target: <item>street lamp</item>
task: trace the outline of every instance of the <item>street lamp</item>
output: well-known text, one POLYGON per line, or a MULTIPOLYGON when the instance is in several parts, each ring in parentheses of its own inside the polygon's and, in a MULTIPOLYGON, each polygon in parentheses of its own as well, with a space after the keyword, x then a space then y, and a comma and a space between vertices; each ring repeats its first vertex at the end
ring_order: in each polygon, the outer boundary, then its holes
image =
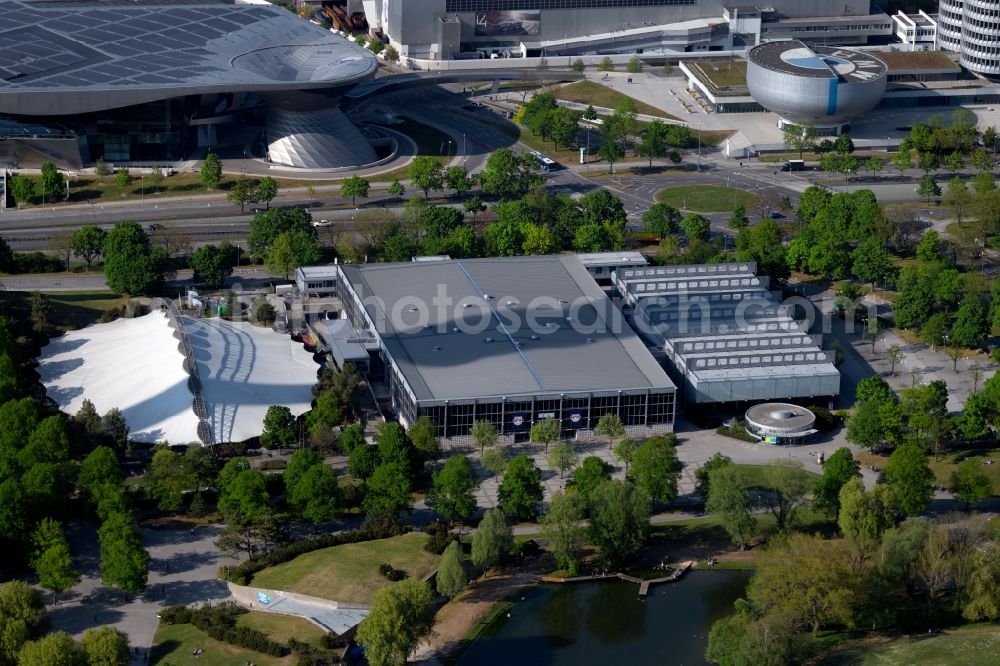
POLYGON ((698 129, 698 137, 697 160, 698 158, 697 167, 697 171, 701 171, 701 135, 703 122, 699 122, 698 129))

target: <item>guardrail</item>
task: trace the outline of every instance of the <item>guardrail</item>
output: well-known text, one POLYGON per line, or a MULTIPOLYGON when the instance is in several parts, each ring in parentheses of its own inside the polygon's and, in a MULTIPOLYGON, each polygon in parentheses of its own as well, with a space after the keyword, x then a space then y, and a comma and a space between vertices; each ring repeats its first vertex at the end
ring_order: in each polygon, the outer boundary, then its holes
POLYGON ((151 300, 150 309, 158 309, 166 313, 170 325, 174 330, 173 336, 179 340, 178 349, 184 357, 183 366, 189 377, 188 382, 188 388, 192 395, 192 410, 198 419, 197 436, 203 445, 208 446, 214 444, 213 434, 208 418, 207 404, 204 399, 203 388, 192 346, 184 326, 180 319, 180 313, 172 300, 161 298, 151 300))

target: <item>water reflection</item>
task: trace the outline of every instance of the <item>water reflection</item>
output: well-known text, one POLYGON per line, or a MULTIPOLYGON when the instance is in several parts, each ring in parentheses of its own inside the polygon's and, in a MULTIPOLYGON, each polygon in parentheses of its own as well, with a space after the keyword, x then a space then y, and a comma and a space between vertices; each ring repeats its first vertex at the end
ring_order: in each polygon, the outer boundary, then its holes
POLYGON ((638 598, 638 585, 621 582, 541 586, 529 592, 512 609, 510 618, 497 623, 472 645, 459 662, 460 666, 585 666, 625 661, 631 666, 674 664, 703 664, 708 631, 715 620, 731 612, 733 602, 742 595, 749 577, 748 572, 717 571, 713 572, 691 572, 682 581, 653 588, 645 600, 638 598))

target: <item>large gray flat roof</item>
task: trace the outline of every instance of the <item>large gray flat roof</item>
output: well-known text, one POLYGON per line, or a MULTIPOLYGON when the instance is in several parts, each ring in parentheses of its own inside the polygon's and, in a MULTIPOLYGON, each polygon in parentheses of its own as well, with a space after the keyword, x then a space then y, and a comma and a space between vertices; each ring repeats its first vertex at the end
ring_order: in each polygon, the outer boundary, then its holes
POLYGON ((362 299, 393 361, 398 365, 418 402, 581 392, 607 392, 675 388, 665 372, 575 256, 551 256, 481 259, 399 264, 375 264, 343 266, 344 275, 362 299), (469 327, 483 320, 482 331, 456 330, 456 316, 461 316, 469 327), (529 327, 526 314, 533 302, 539 325, 529 327), (438 309, 434 299, 444 294, 449 304, 438 309), (511 325, 515 318, 520 320, 521 326, 511 325))
POLYGON ((378 63, 368 51, 284 9, 271 5, 201 4, 117 5, 77 3, 71 4, 0 0, 0 112, 29 115, 64 115, 121 107, 179 96, 209 92, 251 92, 321 89, 354 84, 374 75, 378 63))

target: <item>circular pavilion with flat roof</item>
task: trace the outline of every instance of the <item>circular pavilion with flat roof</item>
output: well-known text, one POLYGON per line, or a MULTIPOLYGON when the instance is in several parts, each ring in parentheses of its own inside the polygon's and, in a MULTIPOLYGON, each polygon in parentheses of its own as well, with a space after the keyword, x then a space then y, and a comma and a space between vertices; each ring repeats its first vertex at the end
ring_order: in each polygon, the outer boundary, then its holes
POLYGON ((814 428, 816 417, 809 409, 793 404, 772 402, 759 404, 747 410, 745 417, 745 428, 747 433, 766 443, 779 444, 801 444, 818 431, 814 428))

